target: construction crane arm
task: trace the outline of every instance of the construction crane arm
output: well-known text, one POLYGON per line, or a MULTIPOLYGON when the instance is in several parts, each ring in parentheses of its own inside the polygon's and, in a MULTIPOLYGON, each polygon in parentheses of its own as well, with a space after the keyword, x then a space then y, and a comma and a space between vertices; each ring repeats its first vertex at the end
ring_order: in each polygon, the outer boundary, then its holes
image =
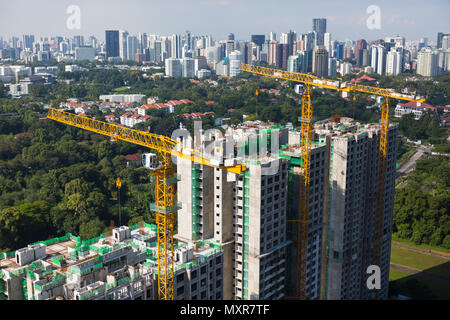
POLYGON ((147 132, 135 130, 130 128, 120 126, 116 124, 104 122, 87 117, 74 114, 60 110, 50 108, 48 112, 47 118, 69 125, 110 137, 115 140, 121 140, 153 149, 159 153, 168 154, 190 160, 194 162, 213 167, 217 167, 234 173, 239 174, 245 171, 245 164, 237 165, 228 167, 220 166, 216 166, 212 164, 211 160, 206 158, 194 150, 188 149, 181 151, 174 149, 180 143, 168 137, 147 132))
POLYGON ((246 64, 241 64, 240 70, 251 73, 281 79, 298 82, 313 86, 340 91, 351 92, 359 92, 377 95, 395 99, 420 102, 424 102, 426 99, 417 99, 413 96, 398 93, 393 90, 370 86, 354 84, 330 79, 320 78, 310 74, 291 72, 283 70, 264 67, 246 64))

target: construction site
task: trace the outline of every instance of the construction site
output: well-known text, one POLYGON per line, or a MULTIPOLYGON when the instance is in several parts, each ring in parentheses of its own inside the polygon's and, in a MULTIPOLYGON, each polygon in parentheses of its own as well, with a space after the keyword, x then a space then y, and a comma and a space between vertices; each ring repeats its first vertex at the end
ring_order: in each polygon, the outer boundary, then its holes
POLYGON ((192 138, 175 141, 166 137, 125 128, 53 109, 49 109, 49 119, 150 148, 157 153, 146 155, 145 161, 155 180, 155 203, 149 207, 157 213, 155 226, 143 223, 129 227, 121 226, 112 230, 111 234, 85 241, 71 234, 42 242, 0 256, 0 297, 13 300, 43 300, 47 299, 76 300, 96 299, 189 300, 368 299, 386 299, 388 295, 389 264, 398 132, 397 126, 389 124, 389 98, 416 100, 385 89, 317 80, 314 76, 252 66, 242 65, 241 70, 261 75, 303 83, 300 128, 252 120, 228 129, 223 136, 213 138, 201 130, 192 138), (361 92, 384 97, 381 122, 377 124, 361 124, 349 118, 336 117, 313 123, 312 87, 350 92, 361 92), (367 286, 367 268, 375 264, 381 269, 381 290, 370 290, 367 286), (205 156, 199 149, 229 150, 230 143, 233 151, 220 160, 205 156), (172 163, 172 156, 177 158, 176 169, 172 163))

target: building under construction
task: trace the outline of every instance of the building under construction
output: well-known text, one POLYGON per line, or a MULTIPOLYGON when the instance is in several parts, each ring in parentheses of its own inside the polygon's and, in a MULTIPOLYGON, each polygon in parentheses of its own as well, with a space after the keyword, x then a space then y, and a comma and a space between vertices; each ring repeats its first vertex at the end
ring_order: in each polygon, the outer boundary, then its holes
MULTIPOLYGON (((196 133, 197 144, 194 148, 225 149, 232 142, 232 152, 220 161, 233 165, 245 162, 247 170, 239 175, 179 158, 177 163, 178 185, 177 201, 181 203, 177 218, 177 244, 174 255, 174 299, 243 299, 282 299, 295 296, 295 285, 298 281, 297 258, 299 240, 295 220, 299 213, 300 175, 300 132, 291 126, 280 126, 256 121, 244 123, 236 128, 228 128, 223 137, 213 139, 203 132, 196 133)), ((366 288, 366 267, 373 264, 371 254, 374 244, 374 229, 380 125, 376 124, 363 125, 347 118, 315 122, 311 154, 307 247, 306 258, 305 290, 307 299, 367 299, 375 297, 374 292, 366 288)), ((113 230, 111 235, 83 241, 72 235, 37 243, 0 257, 0 295, 7 299, 158 299, 156 226, 142 223, 131 227, 121 227, 113 230)), ((387 298, 397 139, 397 126, 391 125, 389 129, 384 205, 381 262, 381 288, 377 298, 387 298)), ((186 139, 183 144, 192 147, 196 140, 186 139)))
MULTIPOLYGON (((156 226, 141 223, 130 227, 123 226, 112 230, 112 234, 108 236, 103 234, 96 238, 86 241, 70 234, 34 244, 16 251, 0 255, 0 299, 18 300, 157 300, 157 269, 156 226)), ((222 299, 223 275, 223 249, 218 245, 207 241, 185 242, 179 241, 175 251, 174 266, 174 275, 175 299, 202 300, 222 299)))
MULTIPOLYGON (((229 128, 221 139, 211 139, 202 133, 198 134, 200 148, 207 148, 211 142, 216 148, 223 149, 231 138, 234 144, 235 157, 223 161, 244 162, 247 167, 246 173, 237 176, 212 168, 193 163, 185 159, 178 162, 178 199, 184 205, 178 212, 178 233, 183 239, 191 241, 211 238, 224 249, 224 299, 281 299, 295 296, 296 270, 298 235, 295 224, 289 221, 298 216, 300 187, 300 132, 290 127, 276 126, 257 121, 245 123, 233 129, 229 128), (242 157, 251 147, 252 143, 258 147, 275 143, 271 136, 277 137, 278 150, 242 157)), ((311 179, 309 192, 308 235, 305 282, 307 299, 366 299, 375 297, 374 293, 366 288, 367 267, 373 264, 371 257, 374 244, 374 229, 380 125, 374 124, 363 125, 348 118, 320 121, 314 125, 314 138, 311 151, 311 179)), ((378 293, 378 298, 387 298, 397 139, 397 126, 391 125, 389 129, 389 137, 384 205, 381 272, 382 289, 378 293)))

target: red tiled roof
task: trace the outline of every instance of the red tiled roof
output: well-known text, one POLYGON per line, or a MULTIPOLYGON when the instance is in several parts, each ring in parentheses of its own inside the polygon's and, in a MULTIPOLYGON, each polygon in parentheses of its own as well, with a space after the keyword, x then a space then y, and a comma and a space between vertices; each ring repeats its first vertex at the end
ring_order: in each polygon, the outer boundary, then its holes
MULTIPOLYGON (((435 111, 436 107, 434 107, 426 103, 421 103, 419 107, 418 104, 418 103, 414 101, 410 101, 406 103, 399 103, 400 106, 409 108, 418 109, 431 109, 429 110, 435 111)), ((439 107, 438 105, 437 107, 439 107)))
POLYGON ((377 80, 366 75, 364 75, 356 79, 353 79, 349 82, 353 82, 357 83, 361 81, 360 80, 364 79, 370 81, 375 81, 377 80))
POLYGON ((127 161, 140 161, 141 159, 141 155, 140 157, 139 153, 134 154, 126 155, 125 158, 127 161))

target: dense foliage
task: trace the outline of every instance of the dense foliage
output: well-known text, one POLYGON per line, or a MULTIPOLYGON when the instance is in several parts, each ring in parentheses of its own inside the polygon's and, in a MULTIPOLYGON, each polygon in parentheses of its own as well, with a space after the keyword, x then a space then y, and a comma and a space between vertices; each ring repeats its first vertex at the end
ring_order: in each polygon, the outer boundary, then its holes
POLYGON ((393 230, 396 235, 400 238, 411 240, 417 244, 428 244, 436 246, 442 246, 446 248, 450 248, 450 216, 449 212, 450 204, 450 163, 447 157, 429 157, 417 161, 416 166, 416 170, 408 175, 406 187, 396 188, 394 209, 393 230))
POLYGON ((114 143, 103 137, 79 129, 66 126, 44 118, 45 114, 38 105, 18 108, 18 101, 2 101, 1 111, 19 110, 16 117, 0 117, 0 249, 16 249, 31 242, 68 233, 80 234, 85 239, 93 237, 104 231, 109 225, 111 219, 118 225, 117 191, 115 187, 115 178, 120 177, 124 183, 121 191, 122 215, 122 223, 132 223, 141 218, 151 223, 153 219, 148 208, 153 196, 153 187, 149 180, 148 169, 127 167, 124 155, 131 154, 139 151, 139 147, 125 143, 114 143))

